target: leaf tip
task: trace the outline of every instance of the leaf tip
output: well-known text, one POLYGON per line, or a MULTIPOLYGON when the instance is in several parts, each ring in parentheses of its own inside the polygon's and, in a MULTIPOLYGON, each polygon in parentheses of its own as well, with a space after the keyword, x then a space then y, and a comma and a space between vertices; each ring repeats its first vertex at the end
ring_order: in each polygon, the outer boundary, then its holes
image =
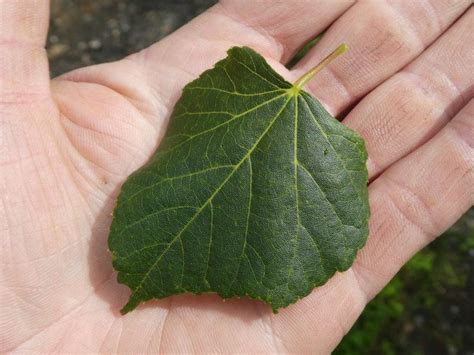
POLYGON ((130 297, 128 302, 127 303, 120 311, 121 314, 124 315, 135 309, 140 303, 141 301, 134 295, 136 294, 132 294, 130 297))

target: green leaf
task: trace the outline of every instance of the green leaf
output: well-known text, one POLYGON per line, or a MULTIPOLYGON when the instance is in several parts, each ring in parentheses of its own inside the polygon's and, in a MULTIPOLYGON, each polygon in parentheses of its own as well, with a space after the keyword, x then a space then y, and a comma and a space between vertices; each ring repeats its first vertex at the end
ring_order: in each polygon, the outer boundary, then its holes
POLYGON ((185 87, 172 115, 169 128, 162 144, 148 163, 129 177, 123 186, 117 202, 109 238, 109 248, 113 254, 113 266, 118 272, 118 280, 132 289, 132 295, 122 312, 127 313, 143 301, 183 293, 199 293, 216 292, 222 297, 247 296, 267 302, 276 311, 305 296, 316 286, 324 284, 335 272, 349 269, 358 249, 364 245, 368 233, 367 156, 362 138, 330 116, 320 103, 307 93, 287 82, 270 67, 260 55, 251 49, 234 47, 228 51, 228 56, 185 87))

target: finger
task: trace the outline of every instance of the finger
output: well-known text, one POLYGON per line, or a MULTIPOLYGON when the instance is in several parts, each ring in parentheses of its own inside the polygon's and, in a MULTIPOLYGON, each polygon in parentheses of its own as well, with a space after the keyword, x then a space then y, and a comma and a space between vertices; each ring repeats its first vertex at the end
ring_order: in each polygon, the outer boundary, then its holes
POLYGON ((474 73, 474 49, 471 44, 474 10, 472 9, 465 14, 439 39, 426 51, 412 63, 369 94, 347 116, 344 123, 361 134, 365 138, 369 156, 369 177, 375 176, 399 159, 417 148, 437 133, 467 102, 474 94, 474 86, 472 82, 472 73, 474 73))
POLYGON ((372 1, 359 1, 331 26, 320 41, 294 69, 293 76, 298 77, 321 60, 327 53, 327 48, 334 48, 341 43, 347 43, 350 51, 318 75, 317 79, 309 83, 306 88, 314 93, 333 114, 338 114, 409 62, 419 54, 461 15, 471 4, 471 0, 441 1, 437 0, 415 1, 372 1))
MULTIPOLYGON (((183 53, 189 53, 189 45, 192 44, 193 49, 198 50, 195 41, 208 47, 210 45, 212 49, 207 48, 206 52, 200 52, 204 55, 218 50, 221 55, 231 46, 240 45, 246 45, 277 61, 286 61, 307 41, 321 32, 353 4, 353 0, 323 1, 296 0, 284 1, 255 1, 223 0, 216 5, 169 37, 170 41, 184 42, 188 45, 183 47, 183 53)), ((184 66, 188 65, 189 61, 183 61, 184 66)))
MULTIPOLYGON (((302 0, 284 1, 251 1, 243 3, 239 0, 220 0, 220 7, 217 11, 231 19, 270 39, 275 45, 273 58, 285 63, 294 56, 297 50, 311 39, 323 31, 355 2, 351 0, 321 1, 302 0)), ((234 33, 229 32, 227 36, 238 43, 241 39, 242 31, 234 33)))
POLYGON ((433 138, 417 150, 388 169, 370 185, 369 192, 372 215, 369 224, 370 234, 367 245, 361 250, 352 270, 357 274, 362 288, 369 297, 375 296, 410 257, 447 229, 470 207, 474 204, 474 100, 471 100, 455 118, 433 138))
POLYGON ((295 0, 287 1, 246 1, 226 0, 213 7, 171 35, 143 51, 130 57, 137 67, 143 72, 143 76, 154 90, 164 99, 168 106, 173 104, 184 85, 225 56, 227 50, 233 46, 249 46, 268 58, 273 67, 283 75, 287 75, 288 72, 281 63, 286 61, 307 41, 322 31, 352 4, 352 0, 324 1, 295 0), (172 77, 173 81, 164 81, 163 77, 172 77))
POLYGON ((49 85, 49 76, 46 52, 44 47, 47 33, 49 14, 49 0, 0 0, 0 103, 22 100, 24 95, 40 93, 48 89, 49 85))

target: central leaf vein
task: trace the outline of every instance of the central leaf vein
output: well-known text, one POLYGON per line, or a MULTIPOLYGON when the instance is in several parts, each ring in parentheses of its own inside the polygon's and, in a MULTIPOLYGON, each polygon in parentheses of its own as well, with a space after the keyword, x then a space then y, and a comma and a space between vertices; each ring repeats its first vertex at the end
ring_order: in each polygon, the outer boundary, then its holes
POLYGON ((235 167, 230 173, 205 202, 190 219, 186 224, 176 235, 169 243, 167 247, 163 250, 156 260, 149 269, 144 275, 140 282, 132 291, 136 292, 142 288, 144 282, 159 263, 170 248, 175 242, 181 238, 181 236, 200 214, 203 210, 213 199, 219 192, 222 188, 245 161, 252 153, 258 145, 263 138, 267 133, 284 110, 288 104, 291 99, 290 96, 285 102, 281 108, 270 122, 267 128, 263 132, 257 139, 253 146, 250 148, 248 152, 235 167))

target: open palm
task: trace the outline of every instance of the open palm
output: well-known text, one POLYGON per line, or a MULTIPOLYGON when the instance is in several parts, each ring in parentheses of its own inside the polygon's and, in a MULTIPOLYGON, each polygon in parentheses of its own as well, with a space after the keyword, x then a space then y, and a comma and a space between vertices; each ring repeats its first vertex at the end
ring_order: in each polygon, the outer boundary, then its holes
POLYGON ((353 4, 348 1, 223 1, 156 45, 120 61, 81 69, 50 81, 44 44, 47 28, 49 3, 44 0, 0 0, 0 312, 0 351, 85 352, 331 352, 367 304, 413 254, 455 222, 474 201, 473 147, 474 143, 473 49, 470 41, 474 16, 469 0, 408 2, 362 1, 353 4), (370 199, 372 213, 369 240, 351 269, 336 276, 302 300, 273 316, 268 306, 248 299, 223 301, 214 295, 199 296, 185 295, 149 302, 123 317, 119 313, 130 292, 117 283, 106 244, 114 201, 124 179, 150 157, 163 135, 170 114, 183 86, 224 56, 227 49, 235 45, 247 45, 262 53, 273 67, 291 82, 343 41, 352 49, 306 86, 335 115, 347 113, 343 122, 365 136, 369 153, 370 199), (284 66, 298 48, 331 24, 320 43, 290 72, 284 66))

